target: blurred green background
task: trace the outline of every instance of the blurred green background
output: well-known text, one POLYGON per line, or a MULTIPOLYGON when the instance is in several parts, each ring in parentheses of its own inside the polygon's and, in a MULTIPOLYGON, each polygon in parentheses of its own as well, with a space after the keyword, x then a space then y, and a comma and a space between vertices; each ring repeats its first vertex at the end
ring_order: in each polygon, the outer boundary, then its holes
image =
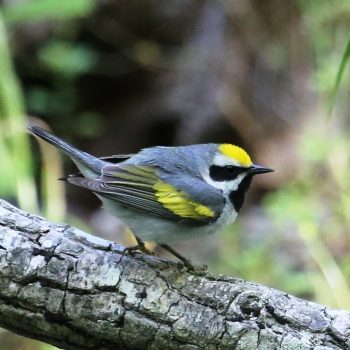
MULTIPOLYGON (((55 221, 65 221, 102 236, 126 244, 132 243, 119 222, 100 209, 98 199, 83 190, 67 186, 55 179, 75 168, 47 145, 39 145, 24 131, 28 120, 50 128, 60 136, 89 152, 100 155, 135 152, 141 148, 154 145, 175 145, 205 142, 231 142, 245 147, 256 162, 274 168, 277 172, 256 179, 237 222, 223 233, 196 241, 180 242, 175 248, 198 263, 207 263, 210 270, 255 281, 337 308, 350 309, 350 169, 349 106, 350 1, 234 0, 142 1, 80 0, 2 0, 0 7, 0 196, 28 211, 41 214, 55 221)), ((0 350, 53 349, 50 346, 23 338, 2 330, 0 334, 0 350)))

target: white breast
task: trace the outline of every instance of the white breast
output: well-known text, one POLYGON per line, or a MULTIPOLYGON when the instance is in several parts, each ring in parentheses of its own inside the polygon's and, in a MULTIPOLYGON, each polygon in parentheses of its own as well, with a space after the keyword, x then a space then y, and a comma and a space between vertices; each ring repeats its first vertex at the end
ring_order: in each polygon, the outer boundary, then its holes
POLYGON ((206 235, 220 231, 228 225, 233 223, 237 216, 237 214, 228 198, 222 214, 214 223, 198 227, 192 227, 184 225, 152 215, 144 214, 141 212, 121 205, 116 201, 98 196, 102 200, 104 208, 123 221, 125 225, 129 227, 136 236, 145 241, 154 241, 158 243, 163 243, 170 244, 173 242, 203 235, 206 235))

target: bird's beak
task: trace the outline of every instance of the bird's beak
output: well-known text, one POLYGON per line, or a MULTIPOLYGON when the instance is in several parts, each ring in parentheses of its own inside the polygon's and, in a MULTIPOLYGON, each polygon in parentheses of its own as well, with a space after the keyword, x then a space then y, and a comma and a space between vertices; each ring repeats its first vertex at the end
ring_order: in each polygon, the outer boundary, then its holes
POLYGON ((275 170, 258 165, 253 164, 249 169, 247 173, 253 175, 266 173, 273 172, 275 170))

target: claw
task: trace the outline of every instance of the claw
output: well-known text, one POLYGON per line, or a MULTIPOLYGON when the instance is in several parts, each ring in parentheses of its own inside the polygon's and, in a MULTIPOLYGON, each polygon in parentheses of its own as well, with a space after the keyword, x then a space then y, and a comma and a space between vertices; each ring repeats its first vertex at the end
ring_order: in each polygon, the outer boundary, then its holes
POLYGON ((179 259, 182 263, 185 268, 189 271, 197 272, 202 273, 206 271, 207 270, 207 266, 206 265, 200 266, 193 265, 191 261, 185 258, 177 252, 172 248, 166 244, 160 244, 160 248, 161 247, 166 250, 173 255, 179 259))
POLYGON ((131 254, 138 251, 148 255, 154 255, 154 253, 148 249, 146 247, 143 241, 139 239, 139 238, 135 236, 137 243, 135 246, 128 247, 124 249, 123 254, 131 254))
POLYGON ((143 245, 140 245, 138 244, 130 247, 126 247, 123 252, 123 254, 132 254, 136 252, 140 252, 149 255, 154 255, 154 253, 148 249, 143 245))

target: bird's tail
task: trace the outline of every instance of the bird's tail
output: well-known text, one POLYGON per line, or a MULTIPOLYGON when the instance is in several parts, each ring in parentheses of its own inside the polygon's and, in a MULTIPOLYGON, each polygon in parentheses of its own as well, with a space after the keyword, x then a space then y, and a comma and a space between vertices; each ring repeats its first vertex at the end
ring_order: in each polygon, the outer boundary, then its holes
POLYGON ((106 163, 106 162, 100 159, 78 149, 69 144, 56 136, 45 130, 35 125, 30 124, 27 128, 31 133, 35 135, 49 143, 62 151, 70 157, 71 157, 83 174, 87 172, 92 171, 98 174, 106 163))

